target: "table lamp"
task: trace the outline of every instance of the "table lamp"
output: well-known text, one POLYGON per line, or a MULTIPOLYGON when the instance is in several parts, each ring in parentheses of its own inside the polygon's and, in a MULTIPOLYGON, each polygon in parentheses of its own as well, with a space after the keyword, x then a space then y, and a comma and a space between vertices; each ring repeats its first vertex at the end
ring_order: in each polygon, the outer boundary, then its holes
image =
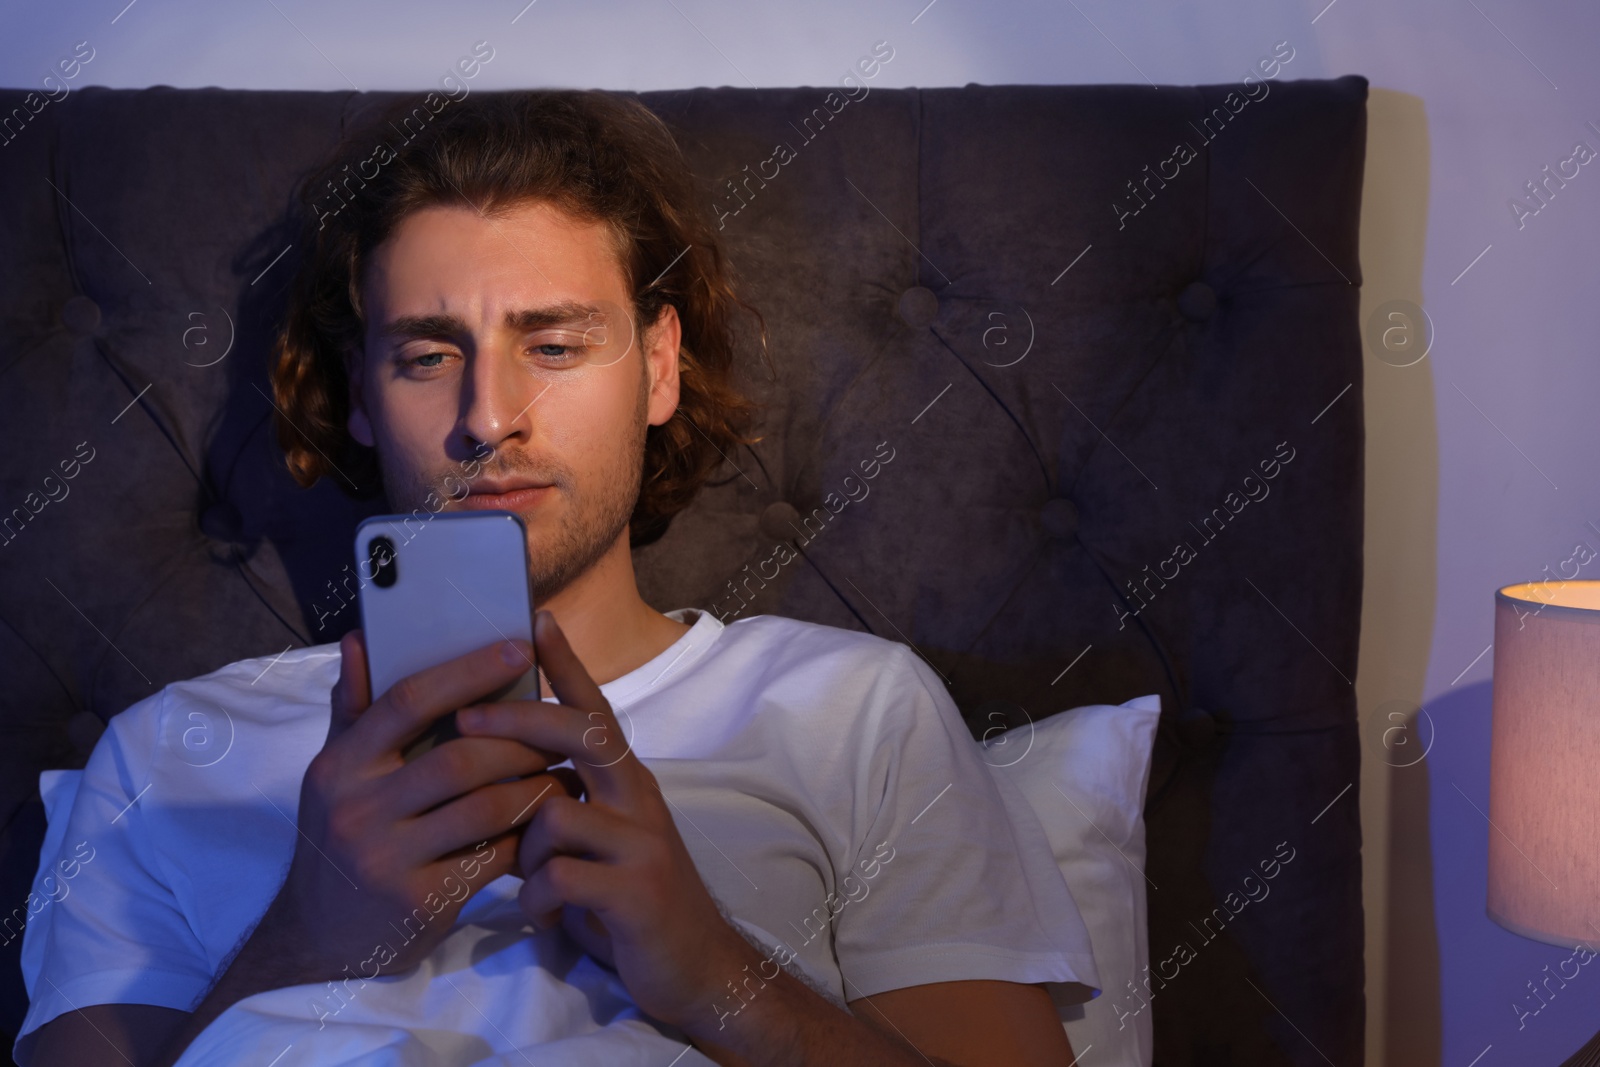
MULTIPOLYGON (((1502 927, 1528 938, 1593 953, 1600 945, 1600 581, 1556 581, 1507 585, 1496 592, 1492 696, 1491 780, 1489 801, 1487 914, 1502 927)), ((1600 1064, 1600 1034, 1567 1063, 1600 1064)))

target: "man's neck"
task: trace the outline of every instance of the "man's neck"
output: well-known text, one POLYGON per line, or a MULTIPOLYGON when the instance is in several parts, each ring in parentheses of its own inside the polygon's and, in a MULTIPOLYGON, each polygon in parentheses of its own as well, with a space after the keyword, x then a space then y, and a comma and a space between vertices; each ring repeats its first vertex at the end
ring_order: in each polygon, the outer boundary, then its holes
MULTIPOLYGON (((652 608, 639 596, 629 548, 625 533, 616 546, 581 576, 546 602, 534 604, 535 610, 551 611, 565 636, 596 684, 606 684, 644 665, 678 640, 691 626, 675 621, 652 608)), ((541 695, 552 695, 546 683, 541 682, 541 695)))

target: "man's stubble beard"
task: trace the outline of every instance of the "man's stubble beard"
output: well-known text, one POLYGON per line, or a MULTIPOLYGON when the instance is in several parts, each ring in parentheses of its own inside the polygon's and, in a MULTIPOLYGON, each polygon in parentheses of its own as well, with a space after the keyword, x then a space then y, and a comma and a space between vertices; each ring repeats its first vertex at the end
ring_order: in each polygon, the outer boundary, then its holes
POLYGON ((642 484, 644 448, 647 430, 648 381, 642 375, 639 399, 627 429, 627 446, 616 453, 616 464, 584 495, 577 495, 568 478, 567 488, 557 490, 566 494, 571 506, 567 520, 545 541, 537 531, 530 531, 530 588, 536 606, 553 598, 610 552, 629 524, 642 484))
MULTIPOLYGON (((568 504, 564 520, 553 532, 538 515, 548 504, 534 505, 533 519, 523 518, 529 529, 529 581, 535 608, 551 599, 600 561, 611 549, 628 526, 642 485, 644 448, 648 429, 648 379, 642 366, 638 401, 627 429, 627 446, 615 453, 614 465, 586 490, 574 485, 569 470, 541 471, 535 476, 553 483, 554 491, 568 504)), ((389 506, 397 512, 410 513, 415 509, 430 510, 424 505, 430 491, 446 502, 443 511, 458 511, 463 464, 429 482, 408 479, 405 485, 388 492, 389 506), (456 489, 454 498, 442 487, 446 481, 456 489)), ((475 478, 503 477, 534 473, 515 466, 515 458, 493 467, 481 460, 475 478)))

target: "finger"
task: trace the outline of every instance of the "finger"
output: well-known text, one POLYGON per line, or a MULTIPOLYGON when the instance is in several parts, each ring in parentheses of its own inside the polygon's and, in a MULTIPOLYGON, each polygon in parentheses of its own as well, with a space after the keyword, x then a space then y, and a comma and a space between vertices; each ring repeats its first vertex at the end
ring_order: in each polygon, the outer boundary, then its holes
POLYGON ((559 902, 549 907, 543 907, 540 896, 530 889, 525 879, 519 890, 519 904, 536 932, 543 932, 561 924, 563 909, 563 905, 559 902))
MULTIPOLYGON (((580 723, 575 742, 567 736, 558 750, 568 756, 584 780, 590 796, 622 808, 635 802, 634 789, 637 782, 637 758, 631 753, 631 745, 609 702, 571 648, 553 615, 547 611, 536 612, 534 630, 539 662, 560 704, 582 713, 576 720, 569 716, 562 720, 568 727, 580 723)), ((542 747, 556 747, 532 739, 542 747)))
POLYGON ((515 872, 516 854, 521 830, 512 830, 491 836, 442 856, 427 868, 431 879, 441 883, 445 874, 454 873, 477 890, 498 878, 515 872))
POLYGON ((330 694, 331 711, 327 741, 332 740, 346 731, 371 702, 367 659, 363 631, 358 628, 347 633, 340 639, 341 669, 340 676, 330 694))
POLYGON ((570 732, 544 724, 540 721, 553 718, 559 721, 572 715, 574 710, 553 702, 527 699, 486 700, 469 704, 459 709, 456 722, 457 732, 464 737, 471 736, 490 738, 514 743, 535 751, 551 765, 565 762, 569 757, 564 750, 540 745, 536 740, 542 730, 546 735, 561 739, 570 732))
POLYGON ((575 799, 582 800, 586 797, 586 790, 580 775, 572 768, 568 766, 552 767, 547 773, 559 779, 563 784, 568 795, 575 799))
POLYGON ((568 904, 560 909, 559 920, 566 933, 592 957, 615 971, 612 944, 609 933, 599 917, 594 911, 568 904))
POLYGON ((531 649, 526 648, 527 642, 497 642, 404 677, 375 699, 370 708, 347 730, 356 753, 374 761, 384 756, 395 757, 437 719, 512 682, 526 671, 531 649))
POLYGON ((421 815, 449 800, 505 778, 530 776, 546 770, 552 762, 561 762, 563 757, 536 749, 516 740, 494 737, 463 737, 445 742, 392 772, 379 787, 383 794, 382 807, 400 817, 421 815))
POLYGON ((633 759, 630 740, 613 715, 594 711, 585 713, 558 703, 515 701, 507 703, 484 703, 462 709, 457 718, 457 727, 462 736, 489 736, 512 739, 552 756, 552 763, 571 759, 574 769, 584 786, 585 792, 613 807, 627 810, 636 797, 624 764, 633 759))
POLYGON ((615 878, 598 863, 567 855, 557 855, 525 879, 517 897, 522 910, 545 928, 560 920, 560 910, 566 903, 604 913, 611 904, 609 885, 615 878))
POLYGON ((584 712, 599 711, 610 714, 610 704, 571 647, 552 613, 542 610, 535 614, 534 635, 539 664, 559 703, 584 712))
POLYGON ((469 844, 509 832, 520 833, 519 828, 536 817, 543 803, 568 797, 560 778, 543 774, 483 786, 434 810, 402 824, 401 831, 406 848, 419 864, 429 863, 469 844))
POLYGON ((522 835, 517 860, 518 868, 526 878, 556 855, 567 854, 609 863, 617 861, 637 831, 624 817, 606 808, 558 796, 553 796, 542 804, 522 835))

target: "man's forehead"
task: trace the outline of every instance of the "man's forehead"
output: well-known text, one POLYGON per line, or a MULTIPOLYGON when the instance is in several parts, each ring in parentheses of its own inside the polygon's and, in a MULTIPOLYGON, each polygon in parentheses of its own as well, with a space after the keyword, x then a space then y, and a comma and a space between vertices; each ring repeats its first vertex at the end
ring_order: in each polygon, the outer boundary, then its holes
MULTIPOLYGON (((620 306, 610 302, 567 299, 537 306, 506 307, 498 323, 508 330, 523 333, 554 327, 587 327, 609 325, 621 312, 620 306)), ((441 337, 469 333, 475 324, 456 312, 447 309, 425 314, 400 314, 377 323, 377 332, 380 337, 399 339, 441 337)))
POLYGON ((371 322, 383 329, 398 319, 451 314, 459 319, 531 328, 584 316, 591 310, 614 307, 625 295, 625 281, 606 225, 580 220, 545 202, 526 202, 486 217, 468 206, 436 205, 415 211, 399 223, 391 237, 374 249, 363 273, 363 300, 371 322))

